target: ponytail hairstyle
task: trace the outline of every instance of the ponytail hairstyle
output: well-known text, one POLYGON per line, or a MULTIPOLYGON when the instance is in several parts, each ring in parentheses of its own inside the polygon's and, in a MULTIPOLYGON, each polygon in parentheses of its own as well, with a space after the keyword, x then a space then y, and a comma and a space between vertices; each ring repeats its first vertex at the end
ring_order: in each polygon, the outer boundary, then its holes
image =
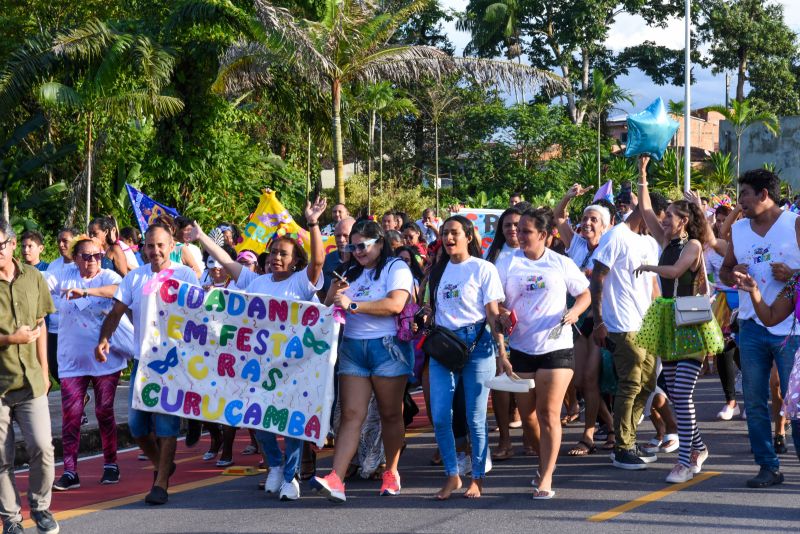
POLYGON ((506 242, 506 238, 502 231, 504 223, 506 217, 513 214, 522 215, 524 210, 522 209, 526 206, 519 207, 521 202, 507 209, 503 212, 497 222, 495 237, 487 252, 486 260, 494 264, 499 254, 506 242))
POLYGON ((679 200, 672 203, 673 211, 679 216, 688 218, 685 228, 688 235, 689 239, 694 239, 699 241, 703 247, 706 245, 710 238, 708 234, 708 225, 702 210, 698 205, 683 200, 679 200))
MULTIPOLYGON (((386 265, 388 261, 393 255, 393 251, 389 242, 385 237, 384 232, 380 224, 371 220, 359 220, 353 227, 350 233, 350 244, 355 233, 366 239, 376 239, 376 243, 371 246, 376 247, 380 247, 380 255, 374 271, 373 279, 378 280, 383 269, 386 265)), ((344 274, 349 281, 353 281, 360 277, 365 268, 358 261, 351 252, 349 261, 342 268, 337 270, 340 274, 344 274)))
POLYGON ((112 234, 116 229, 116 221, 110 217, 97 217, 90 222, 89 227, 97 225, 102 231, 106 233, 105 240, 106 247, 114 245, 115 241, 112 234))
MULTIPOLYGON (((473 223, 468 219, 461 215, 453 215, 444 221, 442 228, 449 222, 456 222, 461 225, 468 240, 468 252, 470 256, 482 259, 481 248, 478 242, 477 237, 473 223)), ((438 260, 434 263, 431 269, 429 281, 430 293, 433 297, 437 289, 447 265, 450 261, 450 257, 445 247, 441 246, 441 255, 438 260)))

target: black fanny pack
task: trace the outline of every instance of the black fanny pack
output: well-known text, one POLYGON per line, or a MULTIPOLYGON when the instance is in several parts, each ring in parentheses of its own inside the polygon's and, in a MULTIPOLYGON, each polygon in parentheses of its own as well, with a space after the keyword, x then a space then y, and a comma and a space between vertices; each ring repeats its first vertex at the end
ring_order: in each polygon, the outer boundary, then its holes
POLYGON ((436 325, 429 330, 422 345, 422 349, 426 356, 434 359, 443 366, 452 371, 461 371, 468 363, 470 354, 474 351, 485 330, 486 323, 485 321, 480 325, 478 334, 470 347, 454 332, 448 328, 436 325))

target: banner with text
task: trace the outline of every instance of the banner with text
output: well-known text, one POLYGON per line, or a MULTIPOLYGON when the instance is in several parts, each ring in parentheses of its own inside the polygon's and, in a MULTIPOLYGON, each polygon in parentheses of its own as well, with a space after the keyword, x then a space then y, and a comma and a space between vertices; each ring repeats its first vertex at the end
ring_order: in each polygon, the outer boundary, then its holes
POLYGON ((463 208, 458 211, 457 215, 463 215, 474 224, 481 237, 481 246, 483 254, 485 255, 495 236, 499 219, 504 210, 498 209, 483 209, 463 208))
MULTIPOLYGON (((265 190, 261 196, 257 208, 251 215, 243 230, 243 239, 236 247, 237 253, 247 249, 259 254, 265 250, 268 243, 278 231, 296 238, 305 249, 310 253, 310 244, 308 232, 297 224, 284 206, 278 199, 275 192, 270 190, 265 190)), ((322 236, 326 254, 336 248, 335 240, 332 236, 322 236)))
POLYGON ((309 302, 294 301, 215 288, 206 291, 200 287, 170 278, 172 272, 165 270, 144 288, 146 303, 141 326, 143 330, 139 369, 134 386, 134 408, 142 410, 219 423, 232 426, 259 429, 316 443, 321 448, 328 433, 333 395, 334 367, 339 326, 332 308, 309 302))

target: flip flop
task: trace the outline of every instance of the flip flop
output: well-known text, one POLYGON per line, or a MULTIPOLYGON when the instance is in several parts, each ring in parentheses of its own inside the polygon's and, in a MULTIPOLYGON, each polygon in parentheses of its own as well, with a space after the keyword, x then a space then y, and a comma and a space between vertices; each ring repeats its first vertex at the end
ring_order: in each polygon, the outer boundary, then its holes
POLYGON ((579 440, 576 446, 575 446, 567 452, 567 455, 577 457, 590 455, 595 453, 598 447, 593 443, 589 443, 584 440, 579 440))
POLYGON ((610 438, 616 434, 612 431, 608 432, 608 437, 606 441, 600 448, 603 450, 608 450, 606 451, 614 450, 616 444, 616 440, 612 441, 614 442, 608 440, 608 438, 610 438))
POLYGON ((578 420, 580 416, 580 413, 576 413, 574 414, 568 414, 564 416, 561 420, 561 425, 563 426, 567 426, 572 423, 578 420))
POLYGON ((534 489, 533 500, 548 500, 552 499, 556 495, 555 491, 551 490, 544 490, 534 489))

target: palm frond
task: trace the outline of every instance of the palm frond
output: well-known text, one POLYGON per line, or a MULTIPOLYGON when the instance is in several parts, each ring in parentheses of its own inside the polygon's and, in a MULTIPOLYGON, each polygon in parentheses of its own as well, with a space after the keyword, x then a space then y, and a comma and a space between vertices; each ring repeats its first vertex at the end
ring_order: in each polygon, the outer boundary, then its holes
POLYGON ((416 0, 411 2, 402 8, 392 13, 386 13, 386 17, 375 16, 373 22, 364 25, 361 33, 366 41, 378 45, 382 45, 389 41, 398 28, 408 23, 411 18, 433 4, 435 0, 416 0))
POLYGON ((7 139, 0 146, 0 160, 2 160, 11 149, 32 133, 43 127, 46 123, 46 120, 43 114, 38 113, 24 123, 16 127, 7 139))
POLYGON ((114 36, 114 31, 105 23, 96 19, 89 21, 82 26, 71 30, 65 33, 58 33, 53 42, 53 52, 58 56, 76 57, 92 59, 100 55, 104 49, 110 45, 114 36))
POLYGON ((108 87, 116 80, 120 70, 124 64, 128 52, 133 42, 132 36, 125 34, 118 34, 106 51, 100 64, 95 74, 94 83, 96 87, 108 87))
POLYGON ((52 53, 50 36, 45 35, 40 37, 29 39, 18 48, 11 53, 5 65, 0 72, 0 117, 10 114, 16 106, 28 93, 33 86, 50 70, 57 59, 52 53))
POLYGON ((110 115, 124 118, 132 116, 151 116, 157 119, 176 115, 184 109, 184 103, 179 98, 165 95, 155 94, 144 91, 131 91, 101 99, 98 103, 103 110, 110 115))
POLYGON ((217 77, 211 87, 212 92, 229 96, 240 95, 271 83, 272 79, 270 68, 275 59, 265 47, 258 43, 240 42, 228 48, 220 59, 220 67, 217 77))
POLYGON ((347 66, 343 73, 343 80, 350 80, 371 85, 381 80, 389 80, 399 83, 413 82, 425 77, 437 79, 444 75, 453 72, 455 65, 452 57, 437 48, 425 46, 403 46, 399 45, 381 49, 347 66))
POLYGON ((236 6, 229 0, 190 0, 182 3, 173 13, 167 27, 169 32, 181 26, 200 24, 223 24, 238 32, 247 39, 259 41, 267 38, 263 29, 252 16, 236 6))
POLYGON ((496 85, 510 89, 515 88, 532 90, 543 89, 547 94, 551 94, 568 89, 568 84, 564 79, 554 73, 529 66, 508 61, 467 57, 454 57, 453 60, 458 70, 470 76, 480 84, 486 86, 496 85))
POLYGON ((136 38, 135 43, 132 49, 137 68, 141 70, 144 82, 153 93, 159 92, 161 88, 169 82, 172 74, 175 62, 174 56, 161 46, 155 43, 145 36, 141 35, 136 38))
POLYGON ((79 108, 83 102, 81 97, 75 89, 59 82, 51 81, 40 85, 36 92, 38 100, 44 105, 71 108, 79 108))

